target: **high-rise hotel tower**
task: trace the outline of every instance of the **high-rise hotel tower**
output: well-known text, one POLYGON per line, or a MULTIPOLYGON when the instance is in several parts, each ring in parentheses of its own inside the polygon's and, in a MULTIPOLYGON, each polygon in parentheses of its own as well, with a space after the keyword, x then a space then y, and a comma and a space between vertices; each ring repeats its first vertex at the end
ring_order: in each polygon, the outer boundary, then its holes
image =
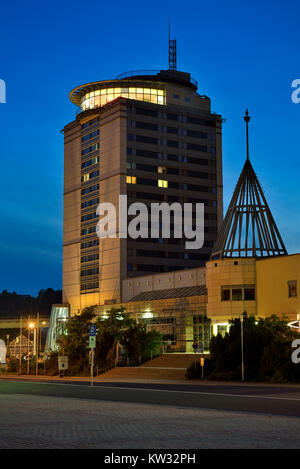
POLYGON ((63 301, 70 304, 72 315, 89 305, 100 304, 112 304, 121 302, 121 282, 124 278, 185 269, 204 265, 209 258, 222 220, 222 116, 212 113, 210 98, 197 93, 198 85, 189 74, 175 70, 158 71, 132 72, 118 76, 115 80, 93 82, 78 87, 71 91, 70 99, 78 107, 76 119, 64 127, 65 154, 64 177, 63 289, 63 301), (139 202, 194 203, 203 202, 205 206, 205 244, 200 250, 185 250, 185 239, 125 239, 113 238, 98 239, 96 231, 98 219, 96 210, 99 203, 112 202, 118 210, 119 194, 127 195, 128 204, 139 202))

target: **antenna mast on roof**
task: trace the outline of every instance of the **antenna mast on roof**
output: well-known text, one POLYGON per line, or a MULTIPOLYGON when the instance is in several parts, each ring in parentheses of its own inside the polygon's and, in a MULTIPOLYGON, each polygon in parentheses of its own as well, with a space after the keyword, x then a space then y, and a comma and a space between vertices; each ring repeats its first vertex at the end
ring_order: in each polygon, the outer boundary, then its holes
POLYGON ((169 21, 169 70, 177 70, 177 54, 176 37, 175 39, 171 39, 170 30, 170 18, 169 21))

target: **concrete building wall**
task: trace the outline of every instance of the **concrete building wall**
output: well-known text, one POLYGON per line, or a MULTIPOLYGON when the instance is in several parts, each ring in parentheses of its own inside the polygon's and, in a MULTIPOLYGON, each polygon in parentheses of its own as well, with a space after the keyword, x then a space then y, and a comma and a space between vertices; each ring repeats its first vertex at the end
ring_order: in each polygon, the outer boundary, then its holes
POLYGON ((200 268, 192 269, 174 272, 168 272, 166 273, 143 276, 135 278, 127 278, 122 281, 122 298, 124 302, 128 302, 135 296, 142 292, 148 292, 161 290, 197 286, 205 286, 206 282, 206 269, 202 267, 200 268))
POLYGON ((271 314, 281 315, 285 314, 292 320, 296 320, 297 316, 300 312, 300 254, 293 254, 295 255, 273 257, 257 260, 256 265, 257 287, 257 314, 263 317, 273 315, 271 314), (289 282, 296 282, 296 296, 289 297, 289 282))
POLYGON ((222 287, 231 286, 241 286, 256 285, 256 263, 255 259, 231 258, 233 259, 226 259, 210 261, 206 264, 206 281, 208 298, 207 309, 207 316, 211 318, 228 320, 232 317, 241 316, 245 311, 249 314, 256 314, 256 301, 222 301, 221 294, 222 287))
POLYGON ((63 302, 68 303, 72 305, 72 312, 77 312, 80 308, 80 200, 81 178, 81 156, 80 133, 80 126, 76 121, 65 130, 65 148, 64 171, 64 213, 63 236, 63 302))
POLYGON ((108 202, 114 205, 116 210, 117 222, 117 230, 116 239, 108 238, 100 239, 99 250, 99 303, 102 304, 111 300, 118 302, 121 300, 121 281, 126 275, 126 239, 119 239, 119 194, 126 194, 126 148, 127 134, 126 105, 118 104, 102 114, 100 124, 101 145, 100 156, 100 203, 108 202))

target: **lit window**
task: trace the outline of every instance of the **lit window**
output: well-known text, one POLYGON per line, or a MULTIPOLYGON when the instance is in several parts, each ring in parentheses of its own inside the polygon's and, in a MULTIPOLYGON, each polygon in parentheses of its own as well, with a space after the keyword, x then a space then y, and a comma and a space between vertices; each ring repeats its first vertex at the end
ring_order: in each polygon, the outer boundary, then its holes
POLYGON ((93 92, 86 93, 82 98, 81 103, 81 109, 85 110, 100 106, 103 106, 107 103, 119 97, 121 97, 138 100, 140 101, 151 102, 155 104, 166 105, 166 94, 165 90, 154 89, 146 88, 138 88, 132 87, 128 88, 122 87, 123 88, 117 87, 115 88, 102 88, 93 92))
POLYGON ((83 182, 85 182, 89 181, 89 174, 84 174, 83 177, 83 182))
POLYGON ((126 176, 126 183, 129 184, 136 184, 136 177, 134 176, 126 176))
POLYGON ((164 180, 160 180, 159 178, 158 183, 158 187, 164 188, 168 188, 168 181, 164 180))
POLYGON ((165 174, 166 172, 166 168, 161 166, 158 166, 157 170, 159 174, 165 174))

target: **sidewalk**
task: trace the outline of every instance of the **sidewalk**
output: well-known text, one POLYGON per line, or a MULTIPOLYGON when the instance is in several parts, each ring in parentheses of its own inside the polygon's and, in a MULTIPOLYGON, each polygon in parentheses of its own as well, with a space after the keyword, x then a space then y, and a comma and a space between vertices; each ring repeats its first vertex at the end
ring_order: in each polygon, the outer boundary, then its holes
MULTIPOLYGON (((177 384, 189 386, 199 386, 199 385, 207 387, 221 385, 230 387, 234 386, 253 387, 274 387, 300 389, 300 384, 270 383, 252 382, 226 381, 178 380, 168 380, 162 379, 158 380, 153 379, 131 378, 122 379, 118 378, 106 378, 103 376, 94 377, 94 382, 103 383, 119 383, 162 384, 177 384)), ((45 382, 58 381, 62 383, 66 382, 90 382, 90 377, 65 377, 61 378, 58 376, 40 376, 28 375, 6 374, 0 374, 0 384, 2 379, 10 379, 24 381, 32 381, 45 382)))

